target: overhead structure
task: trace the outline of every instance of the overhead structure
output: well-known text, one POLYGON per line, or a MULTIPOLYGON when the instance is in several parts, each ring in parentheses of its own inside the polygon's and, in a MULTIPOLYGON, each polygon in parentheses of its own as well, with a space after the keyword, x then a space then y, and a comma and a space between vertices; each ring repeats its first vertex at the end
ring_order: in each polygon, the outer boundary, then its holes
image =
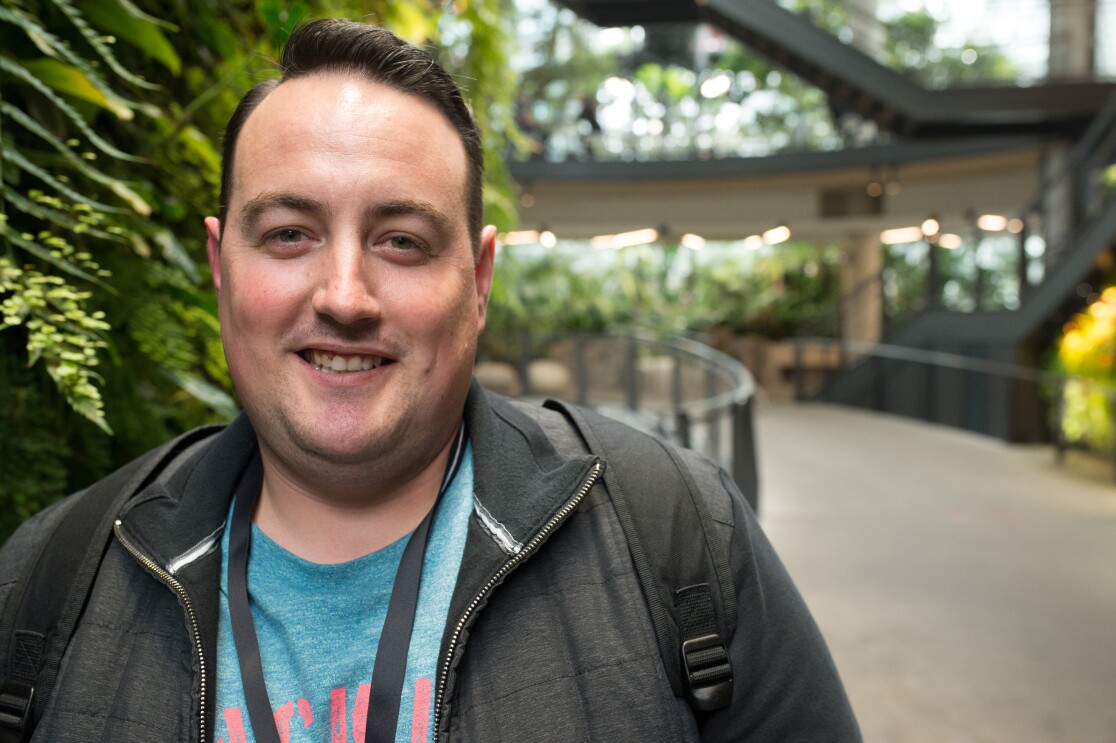
POLYGON ((835 113, 853 112, 876 123, 881 129, 905 137, 949 137, 1004 133, 1053 133, 1069 136, 1081 132, 1115 89, 1112 83, 1089 81, 1053 81, 1025 87, 983 86, 928 90, 813 24, 810 20, 785 9, 772 0, 672 0, 558 0, 584 18, 602 27, 671 23, 706 22, 731 35, 751 49, 825 92, 835 113))

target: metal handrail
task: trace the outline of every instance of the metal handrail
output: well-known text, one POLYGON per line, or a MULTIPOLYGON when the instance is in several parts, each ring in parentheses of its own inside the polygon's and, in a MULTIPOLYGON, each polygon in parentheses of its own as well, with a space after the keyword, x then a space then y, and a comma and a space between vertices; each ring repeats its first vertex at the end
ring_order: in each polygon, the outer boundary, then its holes
POLYGON ((530 358, 555 360, 555 347, 564 342, 572 342, 573 359, 565 364, 574 376, 574 388, 563 397, 638 425, 653 420, 653 425, 644 425, 650 432, 707 455, 727 468, 753 508, 758 509, 758 480, 753 423, 753 407, 756 385, 751 373, 738 360, 693 339, 679 337, 665 338, 643 331, 625 334, 561 334, 544 338, 520 337, 519 374, 524 396, 536 396, 528 370, 530 358), (586 348, 601 343, 617 346, 621 354, 607 353, 607 357, 620 361, 610 370, 622 373, 606 388, 624 401, 619 406, 616 397, 599 394, 599 386, 590 385, 586 348), (641 374, 637 360, 650 355, 673 359, 671 366, 662 370, 669 374, 669 393, 651 397, 642 389, 641 374), (695 388, 693 376, 686 384, 683 373, 687 368, 697 370, 701 396, 685 399, 695 388))
POLYGON ((642 343, 681 353, 688 354, 705 363, 709 369, 731 380, 733 384, 733 388, 723 393, 700 400, 689 401, 680 403, 692 416, 698 416, 736 404, 743 404, 754 396, 756 387, 752 374, 736 359, 716 349, 694 340, 680 337, 665 339, 638 332, 630 336, 642 343))
MULTIPOLYGON (((1057 459, 1060 463, 1070 445, 1065 439, 1061 421, 1064 403, 1064 391, 1069 384, 1080 384, 1102 394, 1111 404, 1116 404, 1116 386, 1093 379, 1038 368, 939 351, 890 344, 816 337, 800 337, 793 339, 796 351, 796 390, 801 394, 802 356, 801 351, 805 346, 839 348, 841 359, 847 359, 850 354, 865 359, 883 359, 988 375, 1013 380, 1049 386, 1054 392, 1055 409, 1052 424, 1057 459)), ((1112 460, 1114 480, 1116 478, 1116 448, 1107 453, 1112 460)))
POLYGON ((880 343, 804 336, 792 339, 795 346, 815 346, 834 347, 855 355, 882 358, 987 374, 1023 381, 1054 385, 1062 385, 1072 382, 1081 383, 1095 388, 1116 401, 1116 386, 1088 378, 1005 362, 993 361, 959 354, 880 343))

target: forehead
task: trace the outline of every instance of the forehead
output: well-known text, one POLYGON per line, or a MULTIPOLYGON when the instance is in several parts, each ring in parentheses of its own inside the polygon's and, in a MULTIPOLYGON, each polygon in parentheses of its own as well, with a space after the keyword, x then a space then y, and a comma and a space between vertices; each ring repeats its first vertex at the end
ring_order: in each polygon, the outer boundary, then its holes
POLYGON ((467 160, 464 145, 448 119, 432 104, 422 98, 350 73, 332 72, 301 77, 281 83, 257 107, 246 120, 236 145, 230 202, 235 206, 265 191, 319 189, 328 181, 335 196, 374 186, 385 198, 421 195, 428 199, 442 196, 465 206, 467 160))

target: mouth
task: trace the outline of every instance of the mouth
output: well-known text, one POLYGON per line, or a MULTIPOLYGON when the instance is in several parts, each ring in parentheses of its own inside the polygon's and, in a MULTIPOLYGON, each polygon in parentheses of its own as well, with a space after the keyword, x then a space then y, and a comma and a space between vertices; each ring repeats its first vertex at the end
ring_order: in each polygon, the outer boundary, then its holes
POLYGON ((393 363, 393 360, 378 355, 348 354, 343 354, 313 349, 305 349, 298 354, 302 359, 319 371, 327 373, 349 373, 372 370, 393 363))

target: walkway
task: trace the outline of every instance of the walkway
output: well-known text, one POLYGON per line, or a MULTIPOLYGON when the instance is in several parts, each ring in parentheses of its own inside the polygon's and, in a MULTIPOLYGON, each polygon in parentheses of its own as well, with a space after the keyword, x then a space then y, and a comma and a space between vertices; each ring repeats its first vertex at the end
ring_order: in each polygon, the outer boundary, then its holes
POLYGON ((1007 446, 995 440, 879 414, 822 405, 763 404, 757 413, 762 521, 829 640, 868 743, 1116 743, 1116 489, 1105 466, 1093 472, 1055 467, 1049 449, 1007 446))

